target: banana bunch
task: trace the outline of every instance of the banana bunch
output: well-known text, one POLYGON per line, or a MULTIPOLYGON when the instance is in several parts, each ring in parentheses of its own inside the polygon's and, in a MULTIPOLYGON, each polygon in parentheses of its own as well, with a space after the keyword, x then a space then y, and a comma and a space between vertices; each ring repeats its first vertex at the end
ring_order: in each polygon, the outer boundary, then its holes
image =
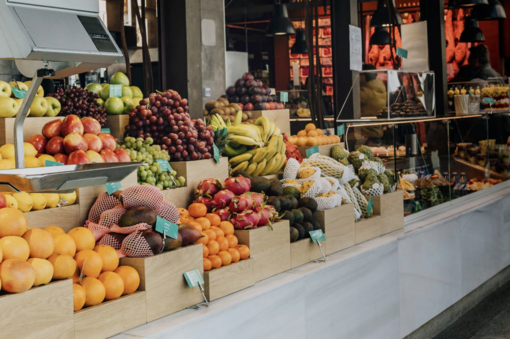
POLYGON ((231 126, 231 124, 230 120, 227 120, 227 122, 224 121, 219 114, 215 114, 211 116, 211 119, 209 124, 212 126, 213 131, 220 130, 229 126, 231 126))
POLYGON ((242 149, 246 145, 241 145, 240 148, 232 148, 229 143, 227 146, 229 150, 234 150, 236 155, 230 158, 229 163, 234 171, 242 170, 249 174, 256 176, 260 175, 277 174, 286 162, 285 149, 286 149, 284 140, 282 135, 273 135, 270 139, 268 145, 263 147, 242 151, 242 149))

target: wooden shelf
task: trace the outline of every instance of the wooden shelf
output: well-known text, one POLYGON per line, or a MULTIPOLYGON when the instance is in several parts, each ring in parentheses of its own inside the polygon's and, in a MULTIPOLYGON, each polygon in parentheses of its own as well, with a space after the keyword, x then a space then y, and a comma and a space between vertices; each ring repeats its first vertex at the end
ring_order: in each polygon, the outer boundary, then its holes
POLYGON ((28 226, 31 228, 45 228, 49 226, 57 226, 63 229, 66 233, 73 228, 84 225, 84 223, 80 223, 79 212, 80 214, 80 207, 77 200, 77 203, 72 205, 36 211, 32 211, 24 213, 28 221, 28 226))
POLYGON ((129 115, 127 114, 123 114, 121 115, 109 115, 107 116, 107 120, 105 128, 109 128, 110 130, 111 135, 115 138, 122 141, 125 130, 125 128, 129 123, 129 115))
POLYGON ((255 283, 255 279, 253 263, 253 259, 248 258, 232 264, 208 271, 204 272, 204 283, 205 294, 209 302, 231 294, 254 285, 255 283))
MULTIPOLYGON (((313 242, 310 238, 305 238, 298 241, 294 242, 290 244, 291 268, 294 268, 308 263, 323 257, 317 244, 313 242)), ((321 243, 322 249, 327 256, 327 249, 328 238, 326 241, 321 243)))

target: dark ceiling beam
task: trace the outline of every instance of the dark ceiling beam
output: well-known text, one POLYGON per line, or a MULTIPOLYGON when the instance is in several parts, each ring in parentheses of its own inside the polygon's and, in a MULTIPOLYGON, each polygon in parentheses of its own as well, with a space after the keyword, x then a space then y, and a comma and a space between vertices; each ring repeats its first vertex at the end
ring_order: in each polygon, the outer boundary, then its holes
MULTIPOLYGON (((246 10, 246 14, 254 14, 273 13, 274 9, 274 4, 268 4, 264 5, 259 5, 247 6, 246 9, 243 7, 226 8, 225 13, 225 17, 240 15, 244 15, 246 10)), ((304 3, 285 3, 288 10, 304 9, 304 3)), ((324 0, 319 2, 320 6, 324 6, 323 5, 324 0)), ((330 0, 325 0, 327 6, 328 4, 329 6, 330 0)), ((341 0, 335 0, 338 1, 343 1, 341 0)))

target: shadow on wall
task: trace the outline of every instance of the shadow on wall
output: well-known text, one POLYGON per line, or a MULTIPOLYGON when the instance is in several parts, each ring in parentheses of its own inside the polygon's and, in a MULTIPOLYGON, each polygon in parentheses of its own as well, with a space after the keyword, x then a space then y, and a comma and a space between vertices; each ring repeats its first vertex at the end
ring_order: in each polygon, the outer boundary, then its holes
POLYGON ((21 74, 18 70, 13 60, 0 60, 0 80, 8 82, 12 80, 21 80, 21 74))

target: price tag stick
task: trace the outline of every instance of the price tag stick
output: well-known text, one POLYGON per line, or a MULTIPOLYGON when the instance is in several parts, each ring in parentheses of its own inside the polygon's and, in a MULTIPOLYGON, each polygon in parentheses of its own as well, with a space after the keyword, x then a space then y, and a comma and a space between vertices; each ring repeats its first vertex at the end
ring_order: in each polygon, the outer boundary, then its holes
POLYGON ((86 262, 87 258, 85 258, 85 259, 82 266, 80 273, 79 279, 79 283, 81 284, 83 276, 83 272, 86 262))
POLYGON ((322 248, 321 244, 319 240, 317 240, 317 243, 320 251, 323 257, 324 258, 320 258, 314 261, 314 262, 318 263, 319 262, 324 262, 326 261, 326 257, 322 249, 322 248))

